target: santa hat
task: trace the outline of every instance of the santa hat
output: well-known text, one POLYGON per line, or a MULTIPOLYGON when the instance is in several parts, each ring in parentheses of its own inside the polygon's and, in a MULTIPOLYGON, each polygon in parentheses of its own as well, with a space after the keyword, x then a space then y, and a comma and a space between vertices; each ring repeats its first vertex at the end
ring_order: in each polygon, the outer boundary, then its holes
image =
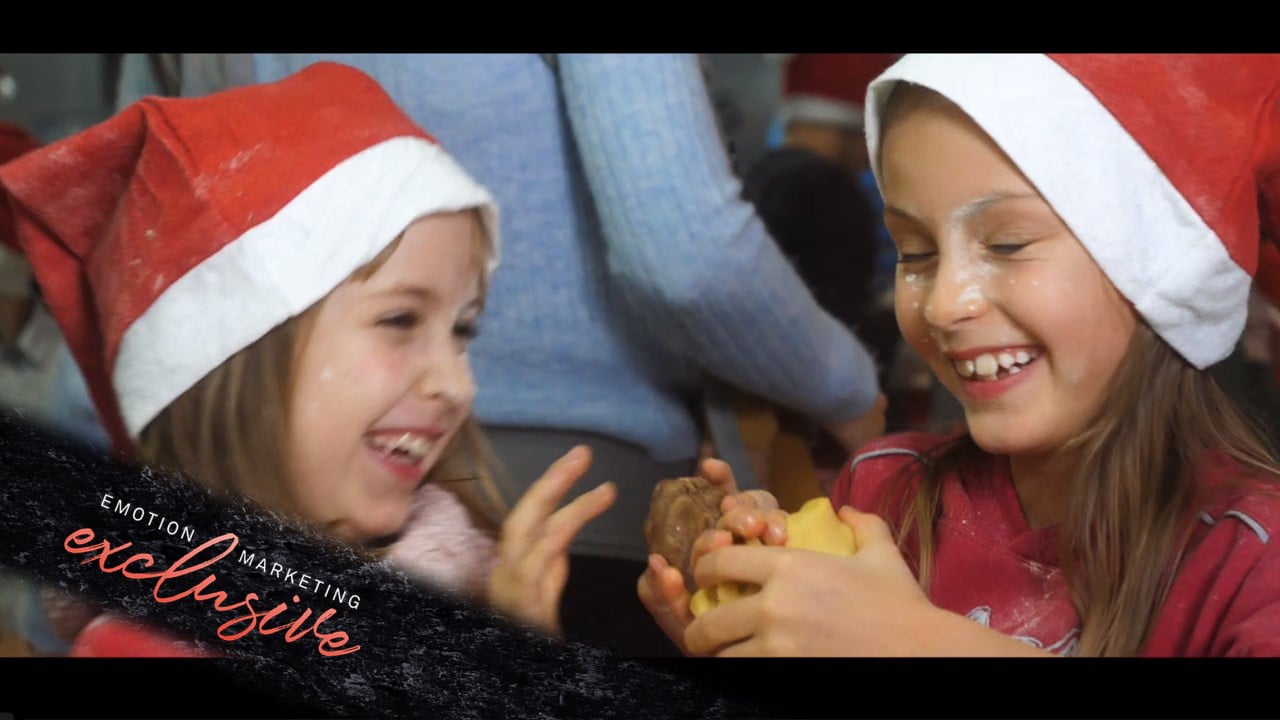
POLYGON ((1251 280, 1259 265, 1260 235, 1280 238, 1280 56, 1270 55, 907 55, 873 82, 867 93, 867 142, 878 177, 881 111, 895 83, 908 82, 928 87, 951 100, 972 118, 1019 168, 1075 234, 1111 281, 1161 337, 1196 367, 1204 368, 1230 355, 1243 329, 1251 280))
MULTIPOLYGON (((41 143, 20 126, 9 122, 0 121, 0 166, 38 147, 41 143)), ((0 186, 0 244, 14 250, 18 250, 17 238, 14 226, 14 219, 3 197, 3 188, 0 186)))
POLYGON ((490 194, 444 152, 434 138, 415 125, 373 80, 356 69, 333 63, 318 63, 278 82, 232 89, 196 99, 146 97, 102 123, 0 167, 0 182, 9 192, 19 238, 115 444, 123 450, 158 413, 217 366, 285 320, 306 310, 383 250, 414 220, 433 213, 477 208, 497 249, 497 209, 490 194))
POLYGON ((858 130, 863 128, 863 102, 868 83, 900 56, 896 54, 854 53, 810 53, 793 55, 787 58, 782 93, 783 98, 778 111, 778 121, 784 126, 794 120, 803 120, 858 130))

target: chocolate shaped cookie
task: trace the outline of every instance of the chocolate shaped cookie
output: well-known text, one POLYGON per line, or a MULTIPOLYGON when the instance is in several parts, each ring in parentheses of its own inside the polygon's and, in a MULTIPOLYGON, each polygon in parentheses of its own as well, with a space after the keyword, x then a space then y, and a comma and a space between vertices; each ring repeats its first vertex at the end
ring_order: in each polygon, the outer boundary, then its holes
POLYGON ((720 503, 727 493, 702 477, 681 477, 661 480, 655 487, 651 499, 651 505, 644 529, 645 537, 650 552, 662 555, 670 565, 680 570, 690 593, 696 589, 690 565, 692 546, 697 537, 706 530, 714 528, 721 515, 720 503))

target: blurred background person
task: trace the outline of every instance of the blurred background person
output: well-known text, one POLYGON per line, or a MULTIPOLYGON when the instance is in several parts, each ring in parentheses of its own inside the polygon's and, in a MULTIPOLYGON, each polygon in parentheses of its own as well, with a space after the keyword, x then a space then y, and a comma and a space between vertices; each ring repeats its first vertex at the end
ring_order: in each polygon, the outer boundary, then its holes
MULTIPOLYGON (((777 113, 775 142, 748 168, 744 178, 743 197, 753 203, 774 239, 819 303, 867 345, 877 364, 881 385, 885 387, 900 338, 890 301, 897 254, 883 226, 873 180, 869 194, 862 178, 870 175, 863 125, 862 103, 868 83, 899 56, 891 54, 836 53, 832 54, 795 54, 784 58, 781 100, 777 113)), ((743 433, 758 474, 786 510, 795 510, 808 499, 823 493, 824 479, 834 478, 849 452, 831 435, 802 415, 745 392, 737 398, 743 433)), ((890 397, 891 416, 897 402, 890 397)))
MULTIPOLYGON (((372 74, 416 121, 432 128, 443 145, 495 193, 503 210, 504 264, 493 280, 481 333, 470 352, 480 389, 474 410, 518 490, 523 490, 548 463, 578 443, 593 447, 595 462, 581 488, 608 479, 618 484, 620 498, 575 543, 563 606, 565 633, 639 656, 675 653, 635 596, 647 555, 642 529, 653 485, 660 478, 693 474, 706 429, 704 394, 709 379, 751 392, 814 419, 851 449, 884 431, 874 362, 866 349, 840 321, 820 307, 741 193, 707 90, 702 63, 697 55, 369 55, 254 55, 253 79, 274 80, 322 58, 351 64, 372 74)), ((222 67, 243 67, 243 58, 227 58, 222 67)))

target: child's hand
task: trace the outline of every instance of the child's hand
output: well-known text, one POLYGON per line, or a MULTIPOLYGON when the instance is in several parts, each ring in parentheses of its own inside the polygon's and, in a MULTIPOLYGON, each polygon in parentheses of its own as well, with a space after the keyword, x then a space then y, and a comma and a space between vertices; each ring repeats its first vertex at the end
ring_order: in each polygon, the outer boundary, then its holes
POLYGON ((579 445, 557 460, 524 494, 503 523, 498 549, 499 563, 489 578, 489 600, 495 608, 514 619, 553 635, 560 635, 559 603, 568 575, 568 547, 586 523, 608 509, 616 499, 616 487, 611 483, 605 483, 580 496, 559 510, 554 510, 570 488, 590 468, 590 449, 579 445))
MULTIPOLYGON (((700 466, 700 475, 729 493, 721 502, 722 515, 715 529, 704 532, 693 543, 690 563, 696 565, 699 558, 712 550, 733 544, 735 537, 745 540, 761 538, 767 544, 785 544, 785 513, 778 508, 777 499, 763 489, 738 492, 731 467, 720 459, 706 459, 700 466)), ((654 554, 649 557, 649 565, 637 582, 637 593, 642 603, 671 641, 686 655, 691 654, 684 644, 684 630, 694 620, 690 608, 690 596, 680 569, 671 566, 661 555, 654 554)))
POLYGON ((777 499, 769 492, 762 490, 749 490, 725 497, 720 506, 724 513, 719 520, 715 530, 704 533, 699 539, 704 547, 703 553, 699 552, 700 543, 696 541, 694 545, 693 562, 696 567, 696 560, 709 549, 705 544, 711 541, 703 539, 718 533, 728 533, 731 540, 752 543, 758 540, 764 544, 780 546, 785 545, 787 539, 786 524, 788 513, 780 508, 777 499))
POLYGON ((683 654, 689 654, 684 646, 683 637, 685 628, 694 620, 689 606, 691 597, 686 588, 680 570, 670 566, 662 555, 654 553, 649 556, 649 565, 637 582, 637 593, 640 600, 662 630, 683 654))
POLYGON ((859 513, 845 506, 838 516, 853 529, 858 550, 852 557, 776 547, 731 546, 708 551, 695 567, 700 587, 736 580, 761 586, 760 592, 709 610, 687 625, 683 646, 689 654, 715 654, 721 656, 823 656, 927 654, 920 643, 931 638, 926 630, 942 612, 929 603, 903 558, 886 524, 876 515, 859 513))
MULTIPOLYGON (((732 469, 726 462, 716 459, 706 459, 701 465, 700 474, 709 481, 723 488, 728 494, 721 502, 720 508, 723 514, 718 521, 716 527, 718 531, 726 531, 741 541, 760 539, 766 544, 780 545, 785 543, 785 512, 780 510, 778 500, 766 490, 750 490, 738 492, 732 469)), ((698 557, 698 541, 695 541, 693 560, 695 565, 698 557)), ((702 537, 710 536, 715 531, 707 531, 702 537)))

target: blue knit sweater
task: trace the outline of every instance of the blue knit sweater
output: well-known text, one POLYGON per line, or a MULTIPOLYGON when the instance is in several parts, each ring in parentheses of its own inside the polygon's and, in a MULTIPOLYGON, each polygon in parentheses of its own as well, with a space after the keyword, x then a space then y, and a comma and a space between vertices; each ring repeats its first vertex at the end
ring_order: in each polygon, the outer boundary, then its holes
POLYGON ((557 75, 539 55, 254 55, 257 79, 274 80, 324 58, 360 67, 378 80, 394 99, 495 195, 502 209, 503 257, 491 284, 481 332, 470 353, 479 390, 475 412, 484 424, 592 431, 641 445, 662 462, 694 457, 699 439, 692 410, 700 368, 734 385, 826 421, 848 420, 867 410, 878 390, 869 354, 836 320, 821 311, 740 194, 740 184, 729 168, 696 55, 561 55, 557 75))

